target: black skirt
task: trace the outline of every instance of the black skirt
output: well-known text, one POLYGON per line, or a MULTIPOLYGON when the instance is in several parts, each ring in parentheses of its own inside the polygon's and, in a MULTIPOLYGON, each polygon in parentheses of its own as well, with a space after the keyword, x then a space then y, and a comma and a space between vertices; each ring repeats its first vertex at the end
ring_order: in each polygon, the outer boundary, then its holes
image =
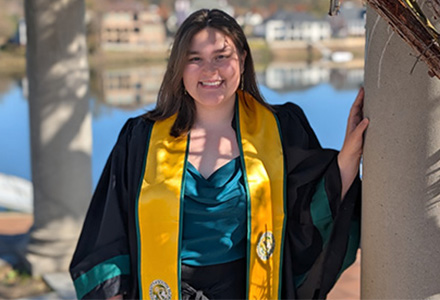
POLYGON ((181 269, 181 280, 182 300, 188 300, 193 299, 197 300, 232 299, 246 299, 246 258, 231 262, 207 266, 191 266, 182 264, 181 269))

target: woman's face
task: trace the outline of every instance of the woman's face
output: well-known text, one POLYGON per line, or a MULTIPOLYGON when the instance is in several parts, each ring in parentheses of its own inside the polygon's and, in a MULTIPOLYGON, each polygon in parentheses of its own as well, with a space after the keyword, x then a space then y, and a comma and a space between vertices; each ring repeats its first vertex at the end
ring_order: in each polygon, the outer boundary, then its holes
POLYGON ((243 68, 244 57, 240 56, 232 40, 226 35, 218 30, 208 27, 197 33, 192 39, 188 54, 187 61, 183 74, 183 82, 187 91, 195 101, 196 107, 213 108, 217 109, 235 99, 235 93, 240 83, 241 75, 243 68))

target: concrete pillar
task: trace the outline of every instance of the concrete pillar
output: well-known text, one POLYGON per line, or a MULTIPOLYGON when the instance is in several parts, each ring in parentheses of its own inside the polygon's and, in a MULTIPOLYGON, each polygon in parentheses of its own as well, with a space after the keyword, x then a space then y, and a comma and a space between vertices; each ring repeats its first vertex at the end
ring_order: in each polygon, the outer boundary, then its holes
POLYGON ((34 275, 67 270, 79 233, 91 193, 91 149, 92 145, 91 124, 91 115, 89 111, 88 92, 89 73, 88 68, 84 18, 85 8, 83 0, 25 0, 25 8, 28 40, 27 49, 27 74, 29 81, 29 95, 32 166, 32 179, 34 186, 34 225, 31 231, 30 240, 25 256, 29 269, 34 275))
POLYGON ((367 9, 367 40, 365 78, 365 114, 371 121, 366 136, 363 167, 362 248, 361 299, 440 299, 440 124, 440 79, 429 77, 427 68, 422 61, 416 64, 413 74, 410 73, 416 60, 414 53, 398 34, 393 32, 387 23, 370 8, 367 9))

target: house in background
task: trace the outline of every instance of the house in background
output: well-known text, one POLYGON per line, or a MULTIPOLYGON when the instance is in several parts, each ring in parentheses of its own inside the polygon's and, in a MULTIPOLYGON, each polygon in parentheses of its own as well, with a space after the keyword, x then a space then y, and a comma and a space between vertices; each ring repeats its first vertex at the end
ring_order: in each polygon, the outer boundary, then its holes
POLYGON ((292 41, 297 40, 301 41, 314 42, 331 38, 331 28, 329 23, 326 19, 320 20, 306 13, 300 12, 292 12, 280 11, 275 14, 266 20, 260 25, 255 27, 254 34, 257 36, 265 37, 266 41, 270 42, 275 41, 292 41))
POLYGON ((340 10, 338 15, 329 18, 332 31, 332 36, 341 38, 350 37, 360 37, 365 35, 365 21, 366 11, 364 7, 357 4, 351 1, 347 1, 342 3, 340 10))
POLYGON ((10 43, 22 46, 24 46, 28 43, 27 42, 26 23, 24 18, 20 18, 17 25, 17 29, 15 34, 9 41, 10 43))
POLYGON ((232 16, 234 16, 234 7, 228 4, 228 0, 175 0, 175 10, 174 14, 169 17, 166 23, 166 26, 170 34, 172 35, 176 32, 178 28, 187 17, 192 13, 200 9, 213 9, 215 8, 220 9, 232 16))
POLYGON ((107 11, 103 13, 101 24, 101 47, 106 50, 111 50, 138 51, 166 49, 166 29, 163 21, 159 14, 156 6, 146 6, 139 2, 125 1, 120 1, 112 4, 107 11))
POLYGON ((249 11, 244 14, 235 16, 237 23, 242 27, 247 37, 248 36, 254 36, 254 29, 255 27, 260 25, 264 22, 264 18, 261 14, 256 11, 249 11))
POLYGON ((194 12, 200 9, 206 8, 210 9, 217 8, 222 10, 232 16, 234 16, 234 10, 233 6, 229 5, 227 0, 192 0, 191 3, 191 7, 190 12, 194 12))
POLYGON ((176 0, 174 6, 175 10, 175 14, 176 22, 175 26, 176 28, 180 26, 187 17, 189 15, 191 8, 191 4, 189 0, 176 0))

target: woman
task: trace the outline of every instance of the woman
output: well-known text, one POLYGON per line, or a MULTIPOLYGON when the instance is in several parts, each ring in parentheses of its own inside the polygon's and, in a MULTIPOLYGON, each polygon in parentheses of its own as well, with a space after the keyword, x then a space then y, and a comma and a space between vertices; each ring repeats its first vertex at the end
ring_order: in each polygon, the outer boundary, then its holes
POLYGON ((201 10, 191 14, 178 30, 158 99, 157 107, 143 116, 129 120, 124 127, 106 165, 92 200, 71 266, 71 272, 79 298, 150 299, 283 299, 324 298, 344 268, 353 262, 359 242, 358 213, 355 208, 359 199, 359 180, 357 176, 363 141, 362 137, 369 120, 362 120, 363 89, 359 94, 350 113, 344 145, 340 153, 321 148, 302 111, 294 104, 271 106, 264 102, 257 87, 251 53, 243 31, 233 18, 218 10, 201 10))

